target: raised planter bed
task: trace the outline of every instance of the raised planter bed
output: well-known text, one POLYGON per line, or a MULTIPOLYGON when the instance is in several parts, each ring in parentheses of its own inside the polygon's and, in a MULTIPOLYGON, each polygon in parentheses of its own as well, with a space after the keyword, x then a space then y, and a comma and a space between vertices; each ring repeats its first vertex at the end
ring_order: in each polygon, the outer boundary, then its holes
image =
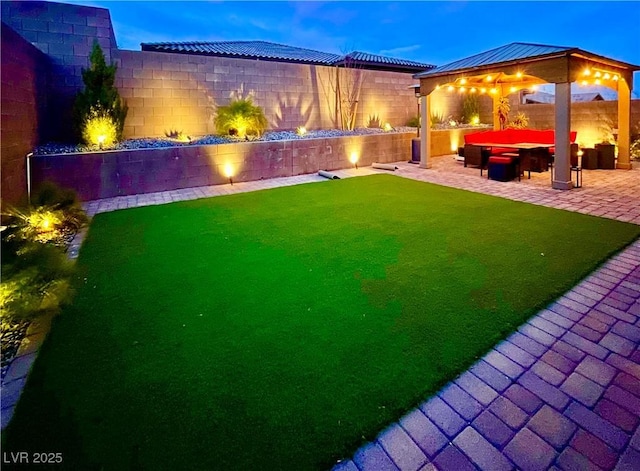
POLYGON ((261 141, 205 145, 180 146, 164 148, 138 149, 82 153, 38 155, 32 157, 32 177, 34 185, 46 180, 53 181, 64 187, 74 188, 83 201, 112 197, 228 183, 230 171, 234 182, 249 181, 311 173, 321 169, 334 170, 352 167, 350 159, 352 153, 358 154, 358 166, 366 166, 374 162, 392 162, 411 159, 411 140, 416 134, 409 132, 389 133, 323 138, 275 141, 261 141))

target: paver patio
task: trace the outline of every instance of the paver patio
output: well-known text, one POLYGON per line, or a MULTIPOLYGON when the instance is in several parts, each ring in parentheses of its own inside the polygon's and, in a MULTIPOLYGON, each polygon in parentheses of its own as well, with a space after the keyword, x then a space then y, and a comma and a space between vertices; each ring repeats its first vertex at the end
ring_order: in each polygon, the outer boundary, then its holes
MULTIPOLYGON (((437 394, 380 433, 375 442, 363 446, 352 458, 336 465, 335 471, 396 470, 482 470, 605 469, 640 470, 640 268, 640 240, 630 246, 530 320, 437 394)), ((396 163, 400 176, 537 204, 640 224, 639 170, 624 171, 584 170, 584 188, 563 192, 549 188, 549 173, 532 174, 532 179, 505 183, 486 180, 477 169, 465 168, 451 156, 432 158, 432 168, 427 171, 403 162, 396 163)), ((89 215, 124 208, 221 195, 324 180, 315 174, 293 177, 115 198, 89 202, 84 205, 89 215)), ((22 350, 8 373, 3 388, 3 426, 9 417, 35 354, 33 344, 22 350), (12 402, 6 410, 5 390, 12 402)), ((369 167, 334 172, 343 178, 381 172, 369 167)), ((76 257, 81 235, 70 251, 76 257)))

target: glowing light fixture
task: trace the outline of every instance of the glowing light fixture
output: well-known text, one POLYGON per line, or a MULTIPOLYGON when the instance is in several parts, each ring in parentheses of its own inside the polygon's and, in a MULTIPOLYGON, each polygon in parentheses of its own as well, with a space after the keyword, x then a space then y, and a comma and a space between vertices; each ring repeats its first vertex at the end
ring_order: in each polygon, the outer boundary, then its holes
POLYGON ((517 91, 517 88, 513 86, 511 87, 510 88, 510 93, 513 93, 517 91))
POLYGON ((619 77, 616 73, 614 76, 613 74, 613 79, 614 81, 618 81, 619 79, 619 77))
POLYGON ((224 172, 229 181, 232 186, 233 184, 232 178, 234 174, 234 170, 232 165, 229 163, 227 163, 224 167, 224 172))
POLYGON ((307 130, 304 126, 300 126, 296 128, 296 134, 300 136, 304 136, 307 132, 307 130))
POLYGON ((603 78, 608 80, 609 78, 610 80, 611 76, 609 73, 605 73, 603 77, 603 78))
POLYGON ((586 80, 582 80, 584 81, 581 81, 581 85, 584 86, 588 85, 588 82, 586 80))
POLYGON ((389 122, 385 123, 383 129, 385 132, 389 132, 393 130, 393 128, 389 122))
POLYGON ((483 88, 480 89, 481 93, 486 93, 487 89, 483 87, 483 88))
POLYGON ((97 139, 99 147, 102 148, 103 145, 105 141, 106 137, 106 136, 102 134, 98 136, 97 139))
POLYGON ((357 163, 359 159, 359 156, 357 152, 356 151, 352 151, 349 159, 350 161, 355 167, 357 170, 358 166, 357 163))
POLYGON ((435 90, 441 89, 439 88, 442 87, 438 84, 437 86, 436 84, 435 90))
POLYGON ((446 89, 450 92, 454 90, 454 87, 450 85, 450 86, 446 89))
POLYGON ((516 75, 517 78, 522 78, 523 75, 522 72, 517 72, 516 75))
POLYGON ((477 89, 474 87, 473 86, 470 90, 471 93, 476 93, 477 89))
POLYGON ((476 125, 480 124, 480 119, 477 115, 472 118, 471 123, 472 125, 476 125))
POLYGON ((486 77, 486 81, 488 82, 492 81, 492 77, 493 76, 489 75, 486 77))
POLYGON ((491 94, 495 94, 497 93, 497 89, 495 88, 491 88, 490 92, 491 94))
POLYGON ((588 68, 584 70, 583 73, 584 76, 589 76, 591 73, 590 68, 589 70, 588 68))
POLYGON ((594 75, 597 78, 601 77, 601 75, 602 75, 600 71, 596 71, 594 75))
POLYGON ((460 87, 459 91, 460 93, 464 93, 466 90, 466 88, 464 87, 460 87))
POLYGON ((539 89, 538 85, 534 85, 530 88, 533 88, 531 89, 535 91, 539 89))
POLYGON ((597 79, 593 82, 597 85, 600 85, 601 84, 601 80, 599 79, 597 79))
POLYGON ((467 81, 465 78, 461 78, 463 79, 460 79, 460 84, 464 85, 465 83, 466 85, 467 81))

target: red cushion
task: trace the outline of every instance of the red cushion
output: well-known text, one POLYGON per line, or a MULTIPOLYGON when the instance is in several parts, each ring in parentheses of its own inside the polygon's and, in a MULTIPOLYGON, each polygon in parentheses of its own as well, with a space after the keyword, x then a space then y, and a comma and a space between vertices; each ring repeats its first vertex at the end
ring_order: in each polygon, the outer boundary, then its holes
POLYGON ((505 153, 518 152, 518 150, 513 148, 505 147, 492 147, 491 149, 491 153, 492 155, 496 155, 505 153))
MULTIPOLYGON (((555 144, 555 130, 512 129, 504 129, 506 130, 486 131, 464 135, 465 144, 488 143, 505 144, 505 145, 525 142, 530 143, 551 144, 555 144)), ((570 142, 574 143, 577 136, 577 131, 570 131, 570 142)))
POLYGON ((491 156, 489 159, 489 163, 502 164, 510 164, 514 161, 511 157, 491 156))

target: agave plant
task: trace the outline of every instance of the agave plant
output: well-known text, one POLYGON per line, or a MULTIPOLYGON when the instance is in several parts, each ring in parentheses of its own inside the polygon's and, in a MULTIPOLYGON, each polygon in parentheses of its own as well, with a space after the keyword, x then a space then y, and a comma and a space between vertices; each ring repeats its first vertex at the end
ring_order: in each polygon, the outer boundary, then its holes
POLYGON ((241 98, 231 102, 229 105, 218 107, 216 122, 216 127, 218 134, 236 136, 244 138, 248 135, 255 135, 260 136, 264 131, 268 124, 262 108, 253 104, 252 100, 249 96, 248 98, 241 98))

